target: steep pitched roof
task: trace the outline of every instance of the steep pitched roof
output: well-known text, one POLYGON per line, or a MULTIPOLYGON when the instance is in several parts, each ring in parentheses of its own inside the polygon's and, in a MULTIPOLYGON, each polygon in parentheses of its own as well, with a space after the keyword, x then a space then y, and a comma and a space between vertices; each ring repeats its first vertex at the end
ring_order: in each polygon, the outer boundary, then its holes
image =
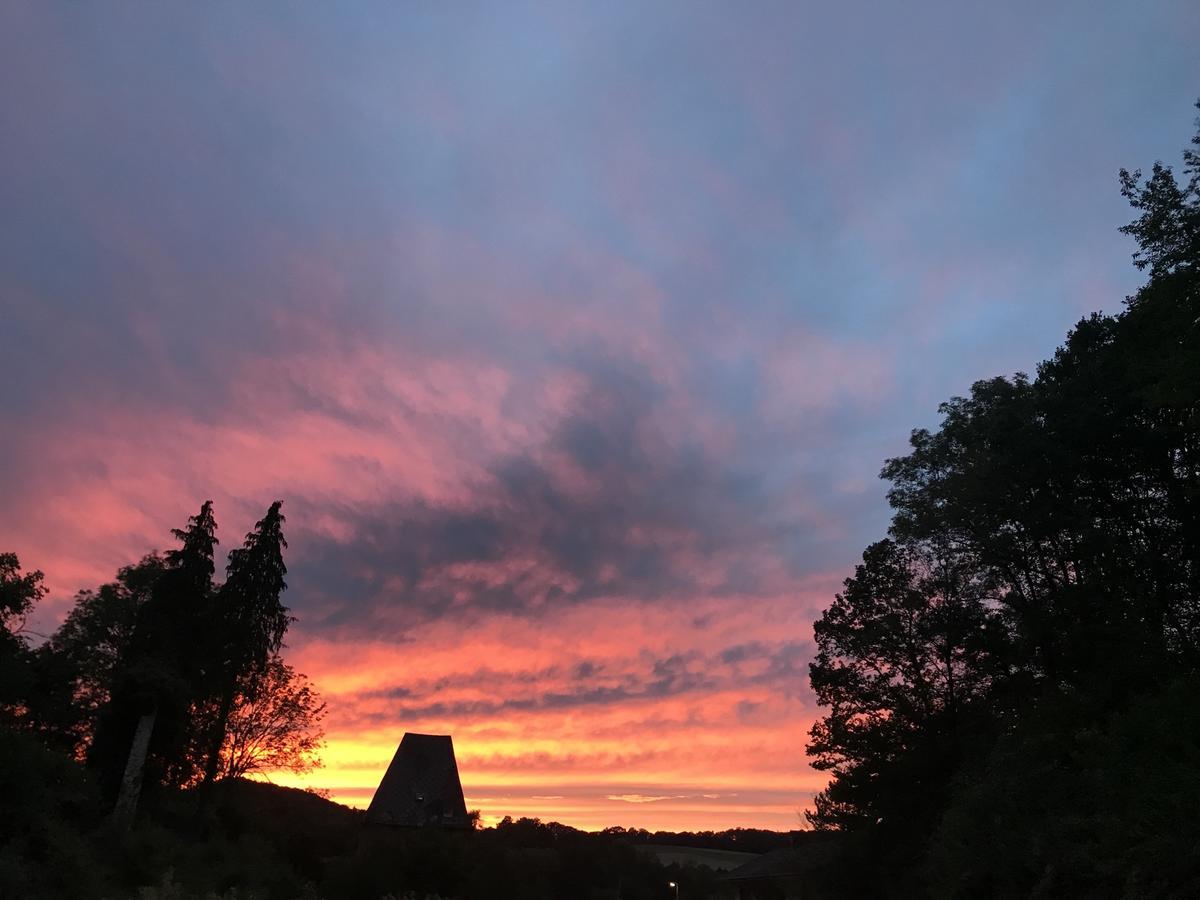
POLYGON ((462 789, 450 736, 406 733, 368 808, 366 819, 368 824, 414 827, 435 826, 458 828, 470 827, 462 789))

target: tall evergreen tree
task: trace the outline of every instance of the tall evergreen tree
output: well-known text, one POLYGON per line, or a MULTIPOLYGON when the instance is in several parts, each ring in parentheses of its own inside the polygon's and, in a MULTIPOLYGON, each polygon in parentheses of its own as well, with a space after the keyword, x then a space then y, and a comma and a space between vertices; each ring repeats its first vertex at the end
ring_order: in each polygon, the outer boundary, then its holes
POLYGON ((211 501, 206 501, 185 528, 171 531, 181 545, 165 554, 165 567, 148 601, 140 607, 126 662, 121 667, 106 714, 102 717, 88 757, 110 795, 117 795, 115 817, 125 825, 132 821, 149 759, 153 783, 188 781, 188 712, 196 696, 203 658, 197 653, 197 635, 203 634, 205 614, 211 603, 216 524, 211 501))
POLYGON ((219 702, 206 749, 203 781, 207 786, 218 774, 221 750, 235 702, 240 695, 248 701, 255 700, 267 674, 270 662, 282 645, 284 635, 292 619, 280 598, 286 588, 283 552, 287 545, 282 529, 285 519, 281 512, 281 501, 276 501, 246 537, 243 546, 230 551, 226 580, 216 597, 216 613, 213 619, 220 665, 214 681, 219 702))

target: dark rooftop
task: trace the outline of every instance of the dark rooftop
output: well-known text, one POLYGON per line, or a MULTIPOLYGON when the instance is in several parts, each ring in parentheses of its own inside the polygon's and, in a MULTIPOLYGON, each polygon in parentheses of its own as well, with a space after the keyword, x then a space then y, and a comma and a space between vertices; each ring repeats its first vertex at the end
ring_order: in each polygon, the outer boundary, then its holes
POLYGON ((366 819, 368 824, 408 827, 428 827, 469 828, 470 824, 450 736, 406 733, 368 808, 366 819))

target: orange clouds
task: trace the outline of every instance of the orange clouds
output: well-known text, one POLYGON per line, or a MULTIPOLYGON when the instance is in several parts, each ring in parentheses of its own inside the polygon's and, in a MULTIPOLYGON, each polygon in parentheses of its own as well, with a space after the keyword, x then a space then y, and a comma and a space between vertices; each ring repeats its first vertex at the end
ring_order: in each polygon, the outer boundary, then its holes
POLYGON ((805 688, 807 645, 783 637, 808 630, 795 596, 772 599, 743 598, 742 603, 691 599, 645 605, 617 599, 548 612, 534 620, 506 615, 491 615, 466 628, 448 618, 410 631, 402 643, 309 641, 293 649, 295 662, 321 684, 331 707, 326 769, 304 780, 353 805, 365 805, 404 730, 453 733, 466 793, 489 821, 508 815, 537 815, 591 828, 617 824, 655 828, 798 827, 797 813, 823 780, 808 767, 802 749, 814 711, 805 688))

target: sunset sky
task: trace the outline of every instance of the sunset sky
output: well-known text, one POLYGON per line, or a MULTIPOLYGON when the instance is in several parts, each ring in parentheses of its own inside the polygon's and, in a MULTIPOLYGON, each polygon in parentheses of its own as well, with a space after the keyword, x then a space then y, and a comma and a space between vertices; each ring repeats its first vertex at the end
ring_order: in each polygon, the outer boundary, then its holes
POLYGON ((807 683, 812 623, 889 516, 879 466, 905 448, 909 429, 935 424, 937 404, 981 377, 1035 368, 1084 312, 1116 309, 1138 283, 1116 170, 1176 157, 1189 138, 1200 81, 1200 3, 1172 3, 192 3, 8 3, 0 9, 0 548, 45 571, 50 591, 34 627, 51 630, 79 588, 97 585, 169 538, 208 497, 215 501, 223 558, 275 498, 285 501, 292 628, 285 657, 312 678, 330 706, 325 768, 302 782, 364 807, 405 730, 453 734, 468 803, 486 817, 534 815, 583 827, 793 828, 825 776, 808 768, 803 745, 817 710, 807 683))

